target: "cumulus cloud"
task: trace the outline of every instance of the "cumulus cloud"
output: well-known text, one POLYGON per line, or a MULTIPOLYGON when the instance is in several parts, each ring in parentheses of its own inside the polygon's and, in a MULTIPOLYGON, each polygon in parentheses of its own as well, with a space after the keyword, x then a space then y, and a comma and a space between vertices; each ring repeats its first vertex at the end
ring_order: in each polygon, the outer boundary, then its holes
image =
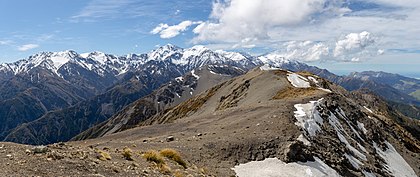
POLYGON ((359 33, 350 33, 339 38, 335 41, 325 41, 321 42, 307 41, 293 41, 285 42, 280 48, 277 53, 283 57, 289 59, 298 60, 307 62, 322 61, 330 61, 353 62, 360 62, 365 60, 373 56, 380 55, 384 54, 384 50, 378 48, 378 44, 379 38, 370 33, 366 31, 359 33))
POLYGON ((287 42, 283 45, 284 49, 284 57, 288 59, 301 60, 310 62, 313 61, 317 61, 323 59, 329 55, 329 47, 325 44, 321 42, 305 41, 291 41, 287 42))
POLYGON ((163 38, 167 39, 168 38, 172 38, 178 35, 182 32, 187 30, 189 26, 204 23, 200 21, 195 22, 187 20, 188 21, 184 21, 176 25, 170 26, 167 24, 162 24, 162 23, 155 27, 151 32, 153 34, 160 34, 160 37, 163 38))
POLYGON ((18 49, 20 51, 26 51, 37 48, 40 46, 36 44, 24 44, 26 45, 19 46, 18 49))
POLYGON ((360 33, 352 33, 348 34, 341 39, 336 42, 333 54, 333 57, 339 57, 343 58, 344 57, 348 58, 350 55, 352 59, 354 61, 358 61, 360 60, 360 56, 367 55, 372 55, 378 53, 378 51, 376 48, 376 41, 375 37, 371 35, 372 34, 366 31, 364 31, 360 33), (372 53, 372 48, 374 48, 375 53, 372 53))
POLYGON ((315 0, 256 0, 231 0, 229 1, 216 1, 213 5, 212 14, 211 12, 210 20, 198 26, 193 31, 198 35, 193 41, 197 43, 204 41, 220 41, 237 42, 245 38, 254 38, 261 40, 270 39, 270 33, 273 28, 280 26, 297 26, 303 23, 316 23, 324 18, 324 17, 334 15, 332 16, 343 14, 349 10, 345 8, 341 8, 341 1, 315 0))

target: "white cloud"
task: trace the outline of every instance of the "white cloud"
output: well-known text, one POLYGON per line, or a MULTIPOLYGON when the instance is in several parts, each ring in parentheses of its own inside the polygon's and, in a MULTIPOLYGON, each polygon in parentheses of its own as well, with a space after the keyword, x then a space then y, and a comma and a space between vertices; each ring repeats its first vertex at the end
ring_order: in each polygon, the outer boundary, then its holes
POLYGON ((381 55, 384 53, 384 50, 378 48, 379 38, 366 31, 359 33, 350 33, 339 38, 335 41, 332 40, 328 41, 319 42, 309 41, 293 41, 285 42, 279 49, 276 53, 281 56, 288 59, 298 60, 308 62, 321 61, 325 62, 328 61, 351 62, 359 62, 364 61, 374 56, 381 55))
POLYGON ((369 32, 365 31, 364 31, 360 33, 352 33, 348 34, 344 37, 336 42, 334 51, 333 56, 336 57, 352 55, 361 53, 365 53, 366 49, 373 46, 373 48, 376 42, 374 37, 369 32))
POLYGON ((345 8, 340 8, 342 4, 340 0, 329 1, 327 0, 266 0, 229 0, 231 1, 224 2, 218 1, 214 3, 211 15, 210 20, 199 26, 193 31, 199 35, 193 40, 196 43, 207 41, 211 41, 216 42, 220 41, 227 42, 235 42, 245 38, 256 38, 259 40, 265 40, 270 39, 270 32, 275 28, 281 26, 298 26, 301 24, 306 23, 315 24, 322 20, 326 17, 340 15, 349 11, 345 8))
POLYGON ((167 24, 160 23, 159 25, 154 28, 151 32, 153 34, 157 34, 161 32, 163 30, 168 28, 170 26, 167 24))
POLYGON ((115 16, 115 14, 123 8, 132 3, 130 0, 93 0, 89 2, 87 6, 82 9, 78 14, 72 17, 73 19, 84 18, 93 18, 110 17, 115 16))
POLYGON ((329 47, 325 44, 321 42, 305 41, 297 42, 299 41, 289 41, 291 42, 287 42, 284 44, 285 50, 285 56, 283 57, 290 59, 307 61, 309 62, 313 61, 317 61, 323 59, 329 55, 329 47))
POLYGON ((167 24, 160 24, 151 31, 152 34, 160 34, 160 37, 165 39, 170 38, 172 38, 178 35, 182 32, 187 30, 189 26, 197 24, 200 24, 204 23, 200 21, 194 22, 187 20, 188 21, 184 21, 176 25, 170 26, 167 24))
POLYGON ((26 45, 19 46, 18 49, 20 51, 27 51, 32 49, 37 48, 40 46, 36 44, 24 44, 26 45))

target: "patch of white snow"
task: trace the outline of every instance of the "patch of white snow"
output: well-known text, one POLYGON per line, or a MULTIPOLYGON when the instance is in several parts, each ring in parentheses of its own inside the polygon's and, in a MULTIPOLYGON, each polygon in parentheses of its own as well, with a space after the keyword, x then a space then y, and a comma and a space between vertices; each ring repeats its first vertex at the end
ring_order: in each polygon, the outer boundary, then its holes
POLYGON ((297 139, 299 141, 300 141, 305 145, 310 146, 311 144, 309 140, 305 138, 303 134, 300 134, 297 139))
POLYGON ((307 78, 316 84, 320 83, 314 78, 315 77, 310 76, 307 78))
POLYGON ((298 74, 294 73, 289 73, 288 75, 287 73, 287 78, 290 83, 295 87, 300 88, 306 88, 310 87, 310 82, 309 84, 308 79, 298 74))
POLYGON ((373 111, 365 106, 363 106, 365 109, 371 113, 373 113, 373 111))
POLYGON ((320 100, 316 101, 310 101, 310 103, 304 104, 295 104, 294 107, 298 110, 293 112, 296 114, 294 115, 297 120, 298 121, 294 124, 300 127, 301 127, 306 131, 309 136, 315 136, 316 132, 321 130, 320 125, 324 124, 323 123, 323 119, 320 116, 318 111, 315 109, 317 105, 322 98, 320 100))
POLYGON ((198 80, 200 77, 199 76, 195 74, 195 70, 192 70, 191 72, 192 76, 193 76, 198 80))
POLYGON ((363 131, 364 134, 368 133, 367 132, 367 130, 364 126, 364 124, 358 121, 357 120, 357 125, 359 129, 363 131))
POLYGON ((378 154, 385 160, 387 169, 393 176, 400 177, 415 177, 417 176, 413 169, 410 166, 404 159, 388 141, 384 141, 387 146, 387 150, 383 151, 382 149, 378 147, 376 143, 373 143, 374 146, 378 154))
POLYGON ((280 70, 280 68, 272 67, 270 65, 266 64, 262 66, 261 65, 260 70, 267 71, 276 70, 280 70))
POLYGON ((312 162, 300 162, 286 163, 276 158, 268 158, 262 161, 254 161, 244 164, 237 165, 233 169, 238 177, 337 177, 341 176, 334 170, 317 157, 314 157, 316 161, 312 162))
POLYGON ((349 162, 351 163, 354 168, 359 169, 360 169, 360 166, 364 164, 361 162, 356 158, 351 155, 350 155, 346 153, 345 155, 344 153, 344 155, 349 162))

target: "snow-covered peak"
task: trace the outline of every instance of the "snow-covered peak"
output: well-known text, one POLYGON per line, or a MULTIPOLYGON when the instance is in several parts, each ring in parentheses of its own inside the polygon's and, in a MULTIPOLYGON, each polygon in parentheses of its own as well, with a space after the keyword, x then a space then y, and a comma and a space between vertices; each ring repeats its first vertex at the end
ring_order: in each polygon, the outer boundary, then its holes
POLYGON ((260 56, 257 58, 265 64, 269 64, 274 66, 279 67, 284 64, 289 64, 287 63, 295 62, 295 61, 288 59, 287 60, 284 56, 274 53, 270 53, 262 56, 260 56))
POLYGON ((98 62, 103 65, 105 65, 105 64, 108 60, 108 55, 102 52, 96 51, 90 53, 84 58, 91 59, 98 62))
POLYGON ((197 45, 195 46, 194 46, 188 49, 186 49, 186 53, 187 51, 196 53, 197 55, 201 54, 206 51, 211 50, 206 47, 201 45, 197 45))
POLYGON ((162 46, 154 50, 149 53, 148 54, 149 60, 165 60, 169 58, 171 56, 176 53, 182 53, 183 51, 183 49, 177 46, 171 44, 167 44, 167 45, 162 46))
POLYGON ((223 56, 230 59, 235 61, 246 60, 246 59, 250 57, 248 57, 241 53, 235 52, 230 52, 221 50, 217 50, 214 52, 218 53, 223 56))
POLYGON ((40 66, 41 65, 50 69, 54 70, 55 72, 63 65, 69 62, 70 61, 80 57, 81 56, 74 51, 70 50, 65 50, 67 51, 53 52, 43 52, 30 56, 26 63, 27 67, 21 68, 21 69, 26 71, 34 67, 40 66))

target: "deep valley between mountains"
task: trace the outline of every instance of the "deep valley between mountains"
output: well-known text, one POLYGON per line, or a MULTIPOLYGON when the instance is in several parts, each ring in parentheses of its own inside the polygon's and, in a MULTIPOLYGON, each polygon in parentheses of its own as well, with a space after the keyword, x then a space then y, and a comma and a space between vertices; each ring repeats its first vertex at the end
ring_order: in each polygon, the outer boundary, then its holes
POLYGON ((241 177, 254 176, 414 176, 420 176, 420 101, 414 95, 420 88, 420 80, 381 72, 370 72, 354 73, 348 76, 338 76, 326 70, 271 55, 256 57, 234 52, 212 51, 201 46, 183 49, 169 44, 146 54, 119 57, 98 52, 79 54, 73 51, 41 53, 14 63, 0 65, 0 139, 0 176, 237 176, 241 177))

